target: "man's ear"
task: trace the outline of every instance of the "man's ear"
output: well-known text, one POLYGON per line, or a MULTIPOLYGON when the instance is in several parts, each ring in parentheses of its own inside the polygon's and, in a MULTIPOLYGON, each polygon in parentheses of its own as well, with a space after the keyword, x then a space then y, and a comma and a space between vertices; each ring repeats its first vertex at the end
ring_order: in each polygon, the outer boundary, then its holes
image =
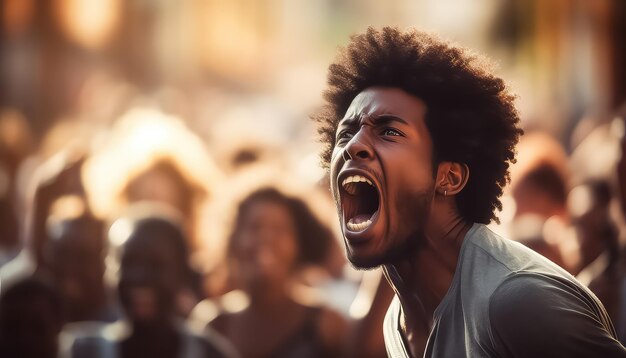
POLYGON ((469 168, 465 163, 449 162, 441 162, 438 166, 436 182, 436 192, 445 196, 457 195, 465 186, 469 178, 469 168))

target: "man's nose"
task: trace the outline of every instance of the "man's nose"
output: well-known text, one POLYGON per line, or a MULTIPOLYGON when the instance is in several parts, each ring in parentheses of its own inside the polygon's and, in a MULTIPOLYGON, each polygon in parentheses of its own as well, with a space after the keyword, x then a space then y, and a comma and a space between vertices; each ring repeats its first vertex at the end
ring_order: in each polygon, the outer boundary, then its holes
POLYGON ((369 159, 373 157, 373 152, 370 144, 365 130, 361 128, 351 139, 344 148, 343 156, 344 160, 358 160, 369 159))

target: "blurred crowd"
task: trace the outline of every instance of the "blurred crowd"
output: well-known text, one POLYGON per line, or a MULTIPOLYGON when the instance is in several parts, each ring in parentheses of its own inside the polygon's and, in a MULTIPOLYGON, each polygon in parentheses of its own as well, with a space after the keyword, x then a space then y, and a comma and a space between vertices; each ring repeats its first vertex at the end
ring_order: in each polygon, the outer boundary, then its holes
MULTIPOLYGON (((347 267, 325 176, 312 178, 295 170, 287 155, 256 142, 239 143, 226 154, 217 155, 177 117, 154 105, 133 105, 111 122, 109 127, 77 139, 77 129, 58 129, 76 124, 61 123, 47 134, 42 143, 54 143, 59 148, 48 155, 44 146, 35 147, 28 121, 16 111, 4 111, 0 119, 0 202, 1 206, 0 267, 0 355, 8 357, 219 356, 267 357, 385 356, 381 333, 383 316, 392 294, 379 271, 359 273, 347 267)), ((499 223, 491 226, 496 232, 523 243, 557 263, 589 287, 603 301, 623 341, 626 337, 626 256, 624 250, 626 191, 626 144, 624 113, 616 113, 612 120, 591 122, 581 121, 572 138, 571 151, 545 132, 527 131, 518 146, 518 161, 512 168, 499 223)))
MULTIPOLYGON (((267 61, 263 54, 234 50, 225 39, 201 53, 213 61, 203 71, 186 62, 196 43, 170 40, 177 37, 168 19, 191 15, 200 2, 187 2, 179 8, 166 1, 108 1, 125 10, 108 48, 103 46, 108 13, 96 7, 88 9, 92 23, 76 23, 88 5, 101 2, 2 0, 0 123, 0 357, 386 357, 381 324, 393 293, 379 271, 357 272, 347 264, 326 173, 319 167, 312 122, 301 112, 311 110, 316 99, 300 99, 306 88, 319 95, 317 73, 290 69, 283 96, 291 101, 284 106, 256 92, 254 81, 269 81, 253 63, 267 61), (53 25, 59 9, 76 9, 65 14, 63 26, 53 25)), ((589 287, 606 306, 623 344, 626 344, 626 108, 593 117, 574 117, 571 134, 556 136, 538 124, 551 118, 535 114, 520 143, 498 223, 491 228, 507 238, 518 241, 556 262, 589 287)), ((191 24, 215 23, 217 30, 235 31, 227 22, 195 20, 191 24)), ((263 31, 232 32, 242 44, 263 31)), ((238 13, 220 2, 209 2, 225 12, 238 13)), ((278 52, 279 64, 296 55, 278 52)), ((267 53, 276 50, 266 41, 267 53)))

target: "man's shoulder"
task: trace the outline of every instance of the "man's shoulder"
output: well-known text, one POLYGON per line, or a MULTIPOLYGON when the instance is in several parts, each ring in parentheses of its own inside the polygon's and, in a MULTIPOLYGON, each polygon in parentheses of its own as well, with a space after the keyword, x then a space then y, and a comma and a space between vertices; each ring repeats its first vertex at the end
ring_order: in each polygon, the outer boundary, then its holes
POLYGON ((531 276, 535 275, 549 277, 559 277, 565 281, 571 281, 575 279, 565 271, 539 254, 516 242, 501 237, 489 230, 485 225, 475 224, 464 243, 450 293, 452 295, 460 295, 463 305, 471 310, 470 314, 481 320, 486 319, 487 312, 492 295, 503 285, 522 286, 537 284, 531 276))
POLYGON ((615 338, 615 332, 606 312, 601 304, 591 292, 575 281, 558 275, 547 275, 534 272, 519 272, 510 276, 500 284, 491 297, 489 308, 489 319, 496 346, 511 352, 516 352, 523 356, 549 352, 556 354, 550 356, 581 356, 593 352, 605 352, 607 357, 626 356, 626 352, 615 338))
POLYGON ((542 316, 546 314, 555 313, 561 308, 576 308, 588 310, 598 310, 601 306, 597 299, 590 291, 571 278, 561 275, 548 274, 532 271, 519 271, 511 274, 499 284, 490 299, 490 309, 491 315, 518 315, 526 318, 530 314, 537 314, 542 316))
POLYGON ((560 276, 571 277, 566 271, 546 258, 520 243, 509 239, 504 238, 490 230, 488 227, 482 224, 474 224, 473 228, 466 238, 467 242, 464 254, 464 264, 468 264, 468 260, 473 265, 489 265, 491 270, 500 268, 504 274, 521 271, 533 271, 544 274, 560 276))

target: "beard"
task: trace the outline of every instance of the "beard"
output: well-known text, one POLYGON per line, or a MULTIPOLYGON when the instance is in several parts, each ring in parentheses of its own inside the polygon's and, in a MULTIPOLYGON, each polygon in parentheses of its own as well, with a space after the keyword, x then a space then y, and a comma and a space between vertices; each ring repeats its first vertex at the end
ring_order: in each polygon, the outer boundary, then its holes
MULTIPOLYGON (((387 233, 386 237, 379 239, 387 241, 384 249, 372 254, 366 255, 358 255, 346 245, 347 257, 353 267, 358 270, 369 270, 374 269, 380 266, 409 259, 414 256, 419 249, 420 245, 425 242, 425 229, 430 211, 429 209, 432 198, 434 194, 434 187, 429 189, 412 195, 402 196, 404 198, 411 198, 413 199, 399 200, 396 203, 396 212, 400 218, 396 218, 395 230, 387 233)), ((392 222, 391 217, 386 218, 388 224, 392 222)))
POLYGON ((366 256, 362 256, 356 255, 346 248, 348 255, 348 260, 355 269, 360 270, 372 270, 380 266, 401 260, 402 260, 412 255, 408 253, 413 251, 411 248, 411 243, 415 240, 406 240, 401 244, 389 248, 381 254, 366 256))

